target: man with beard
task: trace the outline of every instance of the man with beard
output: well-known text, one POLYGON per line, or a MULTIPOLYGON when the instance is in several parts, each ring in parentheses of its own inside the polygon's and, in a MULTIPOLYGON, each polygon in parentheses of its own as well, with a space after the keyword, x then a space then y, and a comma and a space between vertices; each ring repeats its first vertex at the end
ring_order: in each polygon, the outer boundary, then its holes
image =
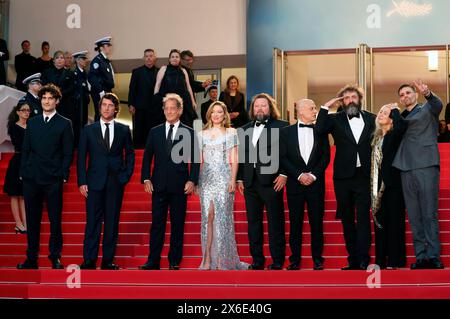
POLYGON ((283 191, 287 178, 280 164, 279 139, 281 128, 288 126, 287 122, 279 120, 280 116, 275 100, 268 94, 262 93, 253 97, 250 109, 250 116, 253 121, 248 123, 238 130, 240 154, 237 187, 239 192, 244 195, 248 222, 248 231, 250 250, 254 262, 248 268, 252 270, 264 270, 265 259, 263 248, 263 217, 264 207, 266 207, 268 224, 269 246, 273 262, 268 266, 268 270, 281 270, 285 260, 285 223, 284 214, 283 191))
POLYGON ((322 106, 317 119, 316 128, 319 134, 332 134, 336 148, 333 177, 335 193, 337 202, 337 213, 336 217, 342 220, 345 241, 348 254, 348 265, 341 270, 366 270, 370 262, 369 250, 371 243, 370 202, 370 177, 371 155, 371 139, 375 126, 375 115, 361 110, 363 94, 362 89, 353 85, 347 85, 339 91, 338 97, 331 100, 322 106), (342 101, 343 110, 333 114, 329 114, 329 108, 336 105, 338 101, 342 101))
POLYGON ((398 150, 392 165, 400 170, 404 196, 412 232, 416 259, 416 263, 411 264, 411 269, 441 269, 445 267, 440 259, 439 225, 438 214, 440 167, 439 151, 436 138, 438 130, 439 115, 443 107, 441 100, 431 92, 427 85, 419 81, 412 84, 402 84, 398 90, 400 101, 406 108, 401 114, 408 126, 398 150), (417 90, 426 98, 427 102, 422 105, 417 102, 418 95, 417 90))

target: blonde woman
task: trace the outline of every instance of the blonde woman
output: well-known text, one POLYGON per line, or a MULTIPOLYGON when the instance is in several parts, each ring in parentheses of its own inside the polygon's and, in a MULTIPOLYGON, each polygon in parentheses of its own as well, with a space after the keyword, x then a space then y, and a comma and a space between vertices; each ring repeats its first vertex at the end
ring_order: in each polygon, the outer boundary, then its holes
POLYGON ((401 116, 396 103, 384 105, 377 114, 375 125, 375 129, 372 142, 371 177, 371 189, 372 209, 375 225, 375 248, 376 262, 381 268, 394 269, 405 266, 406 262, 405 229, 405 206, 400 175, 400 171, 391 165, 394 159, 406 128, 406 125, 401 116))
POLYGON ((238 255, 235 237, 233 212, 234 196, 236 185, 236 177, 238 169, 238 140, 236 130, 230 127, 230 118, 226 106, 223 102, 217 101, 211 104, 206 114, 207 123, 199 135, 202 162, 197 193, 200 197, 202 218, 201 233, 202 253, 203 259, 199 268, 204 270, 215 269, 227 270, 238 269, 248 269, 248 264, 241 262, 238 255))

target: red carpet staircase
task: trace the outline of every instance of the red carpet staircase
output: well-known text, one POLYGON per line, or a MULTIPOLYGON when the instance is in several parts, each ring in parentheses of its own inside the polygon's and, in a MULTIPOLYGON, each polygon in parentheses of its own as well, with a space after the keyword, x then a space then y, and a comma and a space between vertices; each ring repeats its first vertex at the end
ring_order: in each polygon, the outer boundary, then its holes
MULTIPOLYGON (((332 163, 327 171, 326 211, 324 221, 325 243, 324 254, 326 271, 313 271, 310 250, 310 229, 305 216, 302 270, 294 272, 282 271, 197 271, 201 258, 200 231, 200 207, 198 197, 190 196, 185 231, 184 257, 180 271, 168 271, 167 254, 170 235, 170 225, 168 221, 166 239, 160 271, 140 271, 136 268, 145 262, 149 249, 149 230, 151 222, 151 197, 143 192, 143 187, 139 182, 143 151, 137 151, 135 174, 126 189, 121 217, 120 234, 116 262, 125 269, 118 271, 82 271, 79 277, 81 284, 80 288, 72 288, 67 282, 73 282, 72 272, 61 270, 50 270, 48 258, 49 221, 45 213, 42 225, 40 271, 19 271, 15 269, 16 264, 24 260, 26 248, 26 236, 13 233, 14 225, 8 196, 0 193, 0 298, 248 298, 450 298, 450 269, 438 270, 411 271, 407 268, 394 271, 381 271, 379 288, 368 288, 367 282, 372 273, 361 271, 337 271, 346 264, 346 254, 341 223, 334 219, 336 206, 332 182, 332 163)), ((64 245, 62 262, 65 266, 82 263, 82 246, 85 224, 85 204, 76 184, 76 168, 72 166, 70 182, 65 186, 63 216, 64 245)), ((450 145, 441 144, 440 148, 441 156, 441 169, 439 213, 442 248, 442 259, 446 266, 450 267, 450 145)), ((248 244, 244 199, 237 193, 235 203, 235 226, 239 253, 243 261, 251 262, 248 244)), ((410 228, 407 223, 407 245, 408 265, 415 260, 410 228)), ((2 154, 0 165, 0 184, 4 179, 5 173, 11 154, 2 154)), ((265 224, 266 243, 264 247, 266 256, 270 257, 267 241, 267 224, 265 224)), ((288 240, 289 219, 286 210, 286 239, 288 240)), ((374 256, 373 244, 370 255, 374 256)), ((287 257, 290 252, 287 246, 287 257)))

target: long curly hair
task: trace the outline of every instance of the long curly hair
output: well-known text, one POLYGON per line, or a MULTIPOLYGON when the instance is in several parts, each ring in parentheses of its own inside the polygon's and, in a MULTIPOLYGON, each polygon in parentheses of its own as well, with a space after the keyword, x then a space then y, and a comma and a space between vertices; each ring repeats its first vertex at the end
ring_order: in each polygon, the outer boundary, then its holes
POLYGON ((221 107, 224 113, 223 125, 226 129, 230 127, 230 116, 228 112, 227 107, 223 102, 219 101, 216 101, 212 103, 211 104, 208 109, 206 114, 206 118, 207 122, 204 127, 205 130, 213 127, 213 124, 211 116, 214 108, 217 105, 221 107))

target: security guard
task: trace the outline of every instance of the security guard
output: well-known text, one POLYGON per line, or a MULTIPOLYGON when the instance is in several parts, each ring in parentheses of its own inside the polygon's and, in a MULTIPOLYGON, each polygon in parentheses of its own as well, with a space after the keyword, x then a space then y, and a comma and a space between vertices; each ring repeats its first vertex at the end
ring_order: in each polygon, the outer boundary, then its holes
POLYGON ((26 86, 28 90, 25 96, 20 100, 28 104, 30 107, 30 117, 37 115, 42 113, 41 101, 38 97, 38 92, 42 86, 41 77, 41 73, 36 73, 31 75, 23 80, 22 83, 26 86))
POLYGON ((75 104, 75 115, 73 119, 73 124, 75 140, 75 144, 77 146, 79 138, 81 129, 87 124, 88 114, 88 107, 90 100, 89 93, 90 95, 90 87, 86 70, 87 62, 87 55, 88 51, 81 51, 73 54, 74 59, 76 64, 74 71, 75 85, 75 92, 74 96, 75 104))
POLYGON ((98 121, 100 117, 99 112, 99 102, 105 93, 111 92, 114 87, 114 72, 109 57, 111 55, 112 51, 111 37, 108 36, 100 39, 95 42, 96 48, 94 49, 100 53, 91 61, 88 77, 89 82, 91 85, 91 94, 94 106, 95 114, 95 121, 98 121))

